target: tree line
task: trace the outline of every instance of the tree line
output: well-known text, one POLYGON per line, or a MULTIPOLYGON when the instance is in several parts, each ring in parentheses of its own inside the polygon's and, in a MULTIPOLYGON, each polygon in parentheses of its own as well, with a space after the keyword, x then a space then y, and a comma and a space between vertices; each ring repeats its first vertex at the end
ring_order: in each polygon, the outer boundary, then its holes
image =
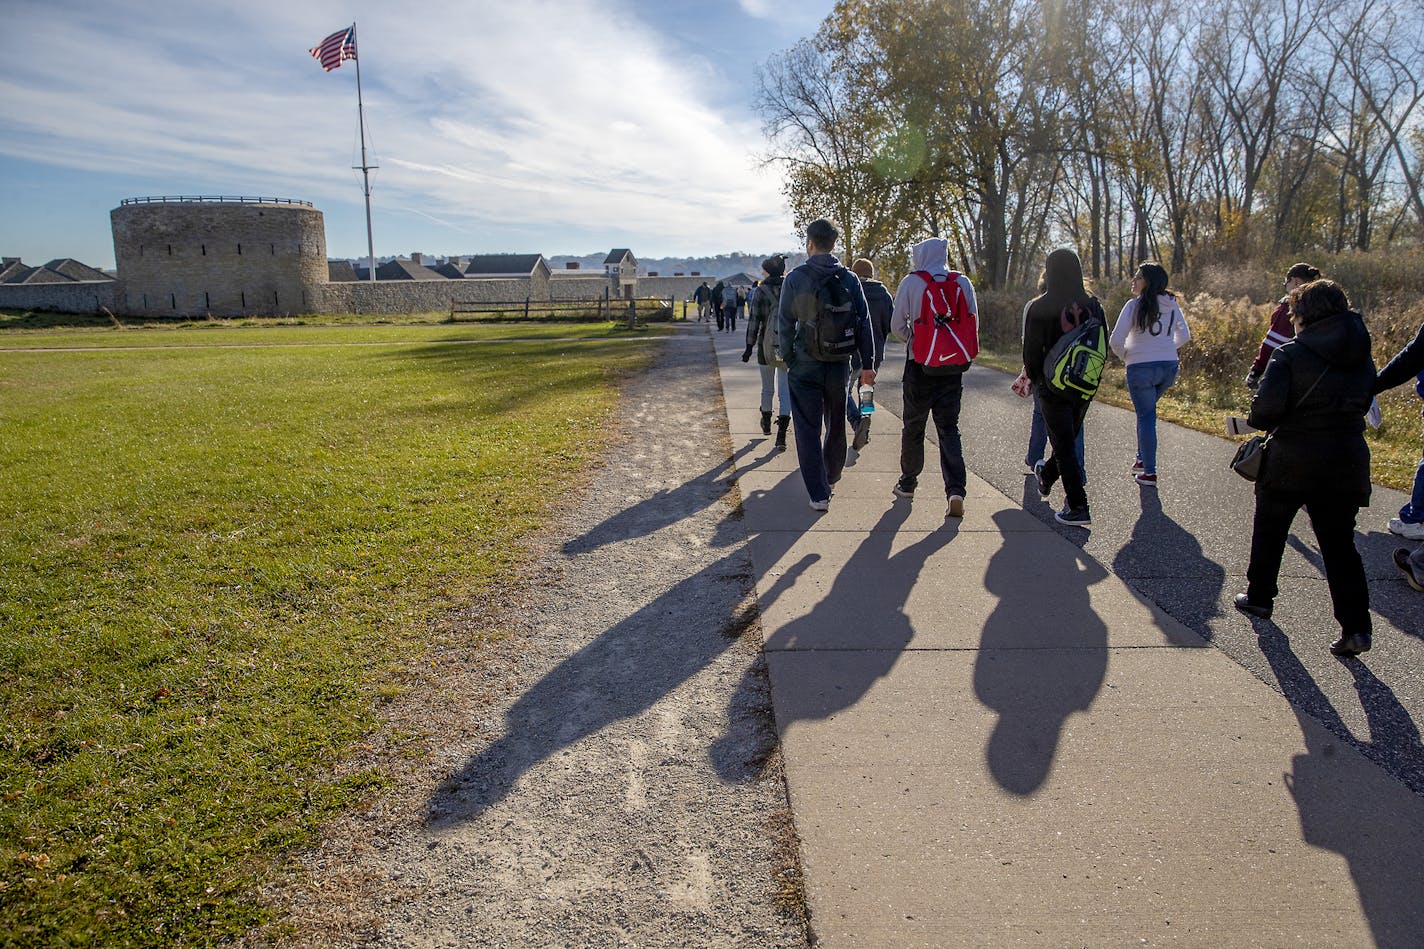
POLYGON ((948 237, 959 262, 987 288, 1033 283, 1048 247, 1067 243, 1077 247, 1092 278, 1121 279, 1143 258, 1162 259, 1175 274, 1197 261, 1315 249, 1335 253, 1421 239, 1424 229, 1424 10, 1412 0, 840 0, 817 32, 759 68, 759 106, 768 142, 766 160, 782 168, 791 209, 799 224, 827 214, 838 220, 849 251, 903 266, 908 244, 929 234, 948 237))

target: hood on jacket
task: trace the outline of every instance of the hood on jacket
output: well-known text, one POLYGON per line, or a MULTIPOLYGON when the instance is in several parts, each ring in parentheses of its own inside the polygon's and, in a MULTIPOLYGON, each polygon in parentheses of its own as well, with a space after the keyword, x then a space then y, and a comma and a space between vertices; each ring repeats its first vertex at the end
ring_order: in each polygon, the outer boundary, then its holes
POLYGON ((1047 294, 1056 299, 1072 299, 1085 295, 1081 262, 1076 253, 1069 249, 1061 248, 1051 252, 1046 258, 1045 267, 1045 289, 1047 294))
POLYGON ((803 265, 816 274, 818 278, 824 278, 837 270, 841 265, 838 259, 832 254, 826 253, 809 256, 803 265))
POLYGON ((912 270, 928 272, 933 275, 949 273, 951 269, 948 264, 948 240, 943 238, 931 237, 912 246, 912 270))
POLYGON ((1350 310, 1320 319, 1299 329, 1296 336, 1297 343, 1320 357, 1334 368, 1353 368, 1372 362, 1371 339, 1360 314, 1350 310))

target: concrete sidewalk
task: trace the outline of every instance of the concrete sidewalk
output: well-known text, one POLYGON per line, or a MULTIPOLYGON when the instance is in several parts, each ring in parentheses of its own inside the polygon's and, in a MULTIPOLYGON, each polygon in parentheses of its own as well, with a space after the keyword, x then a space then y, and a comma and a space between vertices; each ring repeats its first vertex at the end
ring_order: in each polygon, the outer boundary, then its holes
MULTIPOLYGON (((812 927, 820 944, 832 946, 985 945, 1420 945, 1424 940, 1424 801, 1221 652, 1152 604, 1085 552, 972 473, 963 522, 947 521, 933 446, 914 502, 894 499, 900 420, 880 410, 870 446, 847 469, 827 515, 810 511, 793 450, 776 454, 757 428, 759 373, 739 360, 743 334, 714 334, 734 447, 757 444, 740 458, 738 476, 755 573, 777 722, 802 849, 812 927)), ((1273 633, 1260 644, 1274 667, 1299 666, 1286 637, 1273 633)))

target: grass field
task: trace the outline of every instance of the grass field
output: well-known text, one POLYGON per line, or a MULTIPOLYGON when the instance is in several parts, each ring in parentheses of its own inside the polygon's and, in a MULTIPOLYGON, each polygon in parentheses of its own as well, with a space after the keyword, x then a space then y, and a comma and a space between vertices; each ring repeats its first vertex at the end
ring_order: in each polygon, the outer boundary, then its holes
POLYGON ((253 892, 281 853, 304 840, 325 817, 370 795, 390 776, 348 766, 353 746, 375 726, 379 706, 450 608, 492 591, 524 553, 521 542, 597 456, 620 376, 645 364, 652 348, 641 339, 615 338, 606 325, 544 327, 203 328, 102 331, 62 328, 0 334, 0 362, 0 946, 215 943, 262 920, 253 892))

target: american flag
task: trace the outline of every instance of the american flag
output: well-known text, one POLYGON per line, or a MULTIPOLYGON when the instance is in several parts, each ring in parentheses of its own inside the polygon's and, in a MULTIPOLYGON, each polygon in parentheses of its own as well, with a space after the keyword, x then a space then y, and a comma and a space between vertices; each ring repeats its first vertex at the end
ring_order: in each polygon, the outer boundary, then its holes
POLYGON ((325 38, 318 46, 309 50, 310 54, 319 60, 325 71, 329 72, 339 67, 343 60, 355 60, 357 56, 354 26, 334 33, 325 38))

